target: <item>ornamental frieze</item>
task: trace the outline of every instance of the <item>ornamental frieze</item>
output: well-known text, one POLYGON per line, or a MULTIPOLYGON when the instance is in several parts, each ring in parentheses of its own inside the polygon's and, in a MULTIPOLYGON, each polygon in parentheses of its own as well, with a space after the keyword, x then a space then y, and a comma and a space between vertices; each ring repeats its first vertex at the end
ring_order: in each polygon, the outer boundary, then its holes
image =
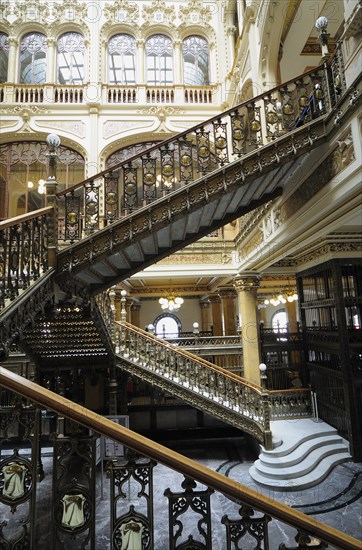
POLYGON ((107 139, 115 135, 123 134, 130 130, 137 128, 145 128, 153 126, 154 122, 152 121, 115 121, 109 120, 104 123, 103 128, 103 138, 107 139))
POLYGON ((47 121, 37 120, 36 123, 37 126, 42 127, 49 129, 49 127, 73 134, 81 138, 84 138, 86 134, 85 129, 85 123, 81 121, 52 121, 50 124, 48 120, 47 121))
POLYGON ((300 209, 339 173, 355 159, 351 128, 350 127, 338 142, 338 146, 317 168, 311 176, 307 178, 304 182, 286 201, 280 208, 281 221, 285 221, 288 219, 300 209))

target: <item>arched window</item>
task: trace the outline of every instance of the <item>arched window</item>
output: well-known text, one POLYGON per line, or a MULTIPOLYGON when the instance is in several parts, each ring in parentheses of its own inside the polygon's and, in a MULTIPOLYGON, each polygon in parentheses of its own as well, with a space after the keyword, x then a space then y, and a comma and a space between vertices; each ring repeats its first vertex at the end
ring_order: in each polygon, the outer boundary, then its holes
MULTIPOLYGON (((2 207, 4 217, 14 217, 44 207, 44 183, 49 173, 49 166, 48 145, 44 142, 17 142, 0 144, 0 199, 3 194, 4 203, 2 207)), ((58 191, 83 180, 85 163, 84 158, 77 152, 72 149, 60 145, 58 152, 57 171, 58 191)))
POLYGON ((177 316, 169 313, 165 313, 158 316, 154 321, 155 335, 165 339, 172 338, 176 338, 180 336, 181 328, 181 323, 177 316))
POLYGON ((183 57, 183 72, 184 84, 189 85, 209 85, 209 49, 208 42, 203 38, 199 36, 190 36, 183 41, 182 55, 183 57))
POLYGON ((46 82, 46 59, 47 45, 46 36, 40 33, 34 32, 23 36, 20 46, 20 83, 29 84, 41 84, 46 82))
POLYGON ((8 64, 9 50, 9 41, 8 36, 4 33, 0 33, 0 82, 2 83, 7 81, 8 64))
POLYGON ((286 310, 277 310, 273 315, 271 320, 272 326, 274 332, 286 332, 287 330, 287 315, 285 311, 286 310))
POLYGON ((167 36, 159 34, 151 36, 146 42, 146 48, 145 46, 146 57, 147 83, 151 85, 165 85, 173 83, 173 51, 172 40, 167 36))
POLYGON ((109 83, 114 85, 135 84, 135 79, 136 42, 135 38, 127 34, 117 34, 110 39, 108 46, 108 55, 109 83))
POLYGON ((74 32, 68 32, 59 37, 57 44, 57 65, 58 83, 66 85, 79 85, 84 83, 84 55, 85 49, 84 38, 80 33, 74 32))

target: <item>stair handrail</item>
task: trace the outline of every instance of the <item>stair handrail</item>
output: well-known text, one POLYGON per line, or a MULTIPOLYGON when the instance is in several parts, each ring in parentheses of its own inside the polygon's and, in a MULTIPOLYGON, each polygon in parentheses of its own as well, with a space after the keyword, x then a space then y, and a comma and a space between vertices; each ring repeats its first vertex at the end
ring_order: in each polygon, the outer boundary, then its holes
POLYGON ((253 383, 242 377, 234 373, 233 373, 222 367, 214 364, 199 356, 197 356, 191 352, 183 348, 178 347, 174 344, 167 341, 127 322, 123 321, 116 321, 116 325, 122 328, 126 331, 139 335, 143 338, 166 349, 176 353, 198 363, 204 367, 215 373, 219 373, 233 381, 251 389, 260 395, 264 389, 260 385, 253 383))
POLYGON ((327 64, 324 63, 289 80, 264 92, 230 108, 185 130, 157 143, 138 153, 94 175, 89 177, 74 185, 56 193, 57 198, 72 192, 73 192, 83 186, 94 181, 94 180, 116 171, 124 165, 130 163, 139 158, 160 148, 165 146, 174 141, 180 139, 204 126, 219 120, 221 116, 224 117, 254 102, 256 102, 264 98, 293 83, 299 79, 327 68, 327 64))
POLYGON ((137 433, 130 430, 78 404, 12 372, 0 366, 0 385, 40 405, 72 420, 95 432, 120 443, 140 454, 163 464, 168 467, 217 491, 234 501, 243 503, 287 524, 297 529, 310 534, 338 548, 345 550, 361 550, 362 546, 360 541, 299 511, 272 499, 219 473, 137 433))
POLYGON ((53 206, 49 206, 39 209, 17 216, 10 218, 5 219, 7 220, 0 221, 0 231, 26 221, 48 214, 53 210, 53 206))

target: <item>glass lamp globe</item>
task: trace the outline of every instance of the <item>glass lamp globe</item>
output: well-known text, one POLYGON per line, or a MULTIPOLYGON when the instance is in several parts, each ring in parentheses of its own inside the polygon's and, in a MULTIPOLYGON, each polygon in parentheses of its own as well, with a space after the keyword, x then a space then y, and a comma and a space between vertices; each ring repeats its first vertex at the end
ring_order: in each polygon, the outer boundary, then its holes
POLYGON ((49 134, 46 139, 47 143, 49 147, 55 148, 59 147, 60 143, 60 139, 58 135, 54 134, 49 134))
POLYGON ((322 16, 318 18, 315 24, 315 26, 318 30, 322 31, 326 29, 328 25, 328 19, 324 16, 322 16))

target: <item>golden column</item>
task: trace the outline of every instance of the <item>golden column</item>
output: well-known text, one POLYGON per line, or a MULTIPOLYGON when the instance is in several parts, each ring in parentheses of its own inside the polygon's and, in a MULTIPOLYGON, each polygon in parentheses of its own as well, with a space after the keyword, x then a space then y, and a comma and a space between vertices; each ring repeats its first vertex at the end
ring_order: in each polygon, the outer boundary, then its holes
POLYGON ((238 277, 234 280, 234 285, 237 291, 238 297, 239 309, 241 316, 241 328, 243 355, 243 361, 244 377, 249 381, 260 385, 260 373, 259 366, 261 362, 261 356, 259 336, 258 310, 257 305, 257 292, 260 282, 260 276, 255 273, 246 273, 245 275, 238 277))
POLYGON ((211 312, 210 303, 209 299, 204 301, 200 301, 199 303, 201 311, 201 332, 207 332, 211 330, 211 312))
POLYGON ((222 320, 222 316, 221 299, 219 295, 211 295, 209 298, 212 308, 212 320, 213 332, 213 336, 223 336, 222 320))
POLYGON ((236 335, 236 309, 235 298, 238 296, 234 288, 220 288, 219 291, 219 295, 221 299, 222 303, 223 316, 224 322, 224 336, 232 336, 236 335))

